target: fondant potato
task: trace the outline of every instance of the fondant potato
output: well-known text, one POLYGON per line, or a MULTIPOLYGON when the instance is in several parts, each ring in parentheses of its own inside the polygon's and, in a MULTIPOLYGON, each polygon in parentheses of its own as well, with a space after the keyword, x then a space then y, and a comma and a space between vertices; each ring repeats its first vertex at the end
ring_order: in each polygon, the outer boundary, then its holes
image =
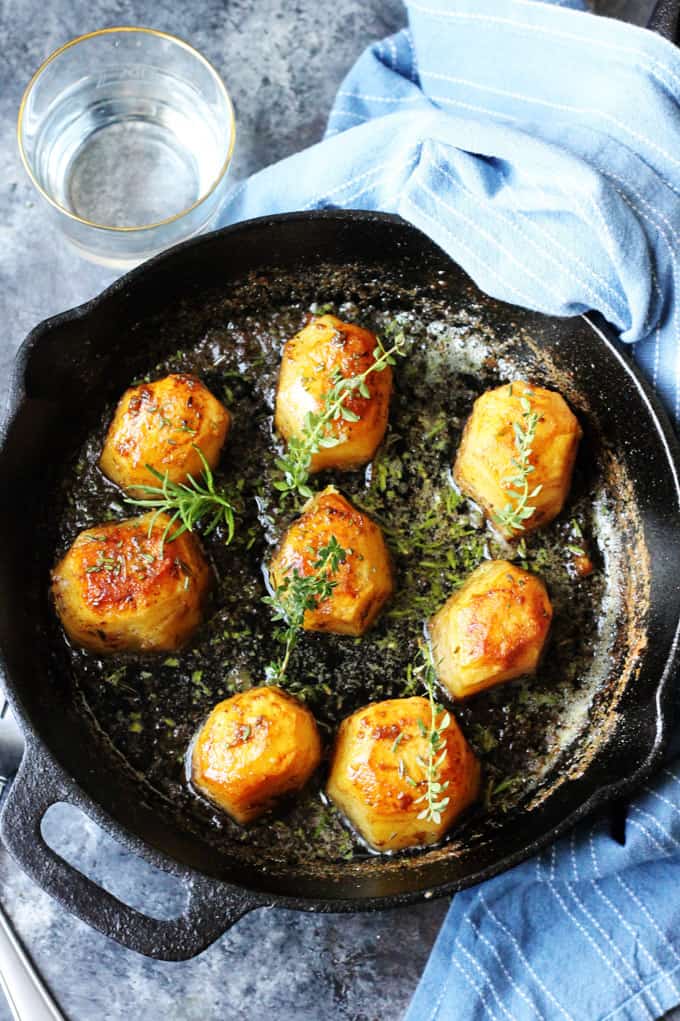
POLYGON ((215 707, 197 735, 192 752, 192 781, 197 790, 242 825, 249 823, 275 804, 282 796, 298 791, 305 785, 319 764, 321 756, 321 742, 314 717, 302 703, 276 687, 258 687, 235 695, 215 707))
MULTIPOLYGON (((428 730, 431 718, 429 701, 421 696, 370 704, 342 722, 337 736, 327 790, 328 795, 369 845, 377 851, 396 851, 404 848, 435 843, 442 838, 462 812, 476 800, 479 790, 480 766, 456 721, 452 718, 443 733, 444 741, 440 747, 439 783, 448 784, 439 797, 450 799, 442 809, 439 822, 419 817, 426 807, 421 798, 427 787, 423 765, 428 761, 428 730)), ((436 718, 441 722, 443 709, 436 718)))
POLYGON ((71 642, 100 654, 128 651, 153 652, 176 650, 188 639, 200 622, 203 600, 210 581, 209 569, 195 537, 187 531, 173 541, 163 541, 163 534, 169 522, 165 515, 159 515, 150 533, 151 513, 139 517, 89 528, 80 533, 52 573, 52 590, 57 612, 71 642))
POLYGON ((552 607, 543 582, 536 576, 503 559, 482 563, 433 617, 430 624, 433 657, 439 680, 454 698, 463 699, 484 689, 535 671, 549 631, 552 617, 552 607))
POLYGON ((358 636, 369 630, 393 590, 393 581, 390 557, 380 529, 367 515, 354 508, 348 500, 333 487, 328 487, 308 502, 301 516, 289 527, 270 565, 269 572, 272 586, 278 589, 295 570, 304 577, 312 574, 321 549, 327 545, 333 536, 345 551, 345 558, 331 579, 336 583, 331 595, 315 608, 305 611, 304 630, 321 631, 358 636))
POLYGON ((574 463, 582 431, 577 420, 560 394, 523 382, 514 382, 482 394, 476 401, 465 428, 454 466, 454 477, 460 488, 477 502, 502 534, 509 538, 547 524, 561 511, 569 491, 574 463), (531 515, 512 526, 498 519, 506 507, 517 507, 519 497, 509 484, 518 474, 517 464, 518 454, 516 426, 526 432, 527 415, 534 413, 538 418, 528 460, 532 470, 526 475, 530 493, 540 486, 539 492, 527 499, 526 506, 535 508, 531 515))
POLYGON ((130 490, 141 484, 158 484, 147 464, 176 484, 186 482, 189 475, 198 480, 203 470, 199 449, 211 468, 215 468, 230 427, 231 414, 195 376, 182 374, 173 374, 151 383, 142 383, 127 390, 120 400, 109 428, 99 462, 102 472, 123 489, 130 490))
MULTIPOLYGON (((302 435, 307 414, 322 411, 324 395, 332 388, 338 375, 348 378, 361 374, 374 363, 375 334, 352 323, 345 323, 330 314, 315 318, 285 345, 279 376, 276 400, 275 427, 285 441, 302 435)), ((373 372, 366 378, 367 396, 363 396, 356 390, 347 396, 344 404, 355 421, 340 418, 331 422, 326 435, 340 440, 335 446, 322 448, 312 456, 311 471, 315 472, 327 468, 349 469, 363 465, 372 459, 383 438, 387 425, 392 384, 392 369, 388 365, 380 371, 373 372)))

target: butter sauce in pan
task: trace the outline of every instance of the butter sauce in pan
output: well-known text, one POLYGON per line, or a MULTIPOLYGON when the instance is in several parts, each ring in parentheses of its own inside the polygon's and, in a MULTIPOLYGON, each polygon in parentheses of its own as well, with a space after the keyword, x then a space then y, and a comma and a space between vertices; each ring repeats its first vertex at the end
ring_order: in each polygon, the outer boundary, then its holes
MULTIPOLYGON (((231 412, 231 431, 214 478, 227 487, 238 509, 235 540, 227 547, 220 528, 201 541, 216 578, 203 624, 184 649, 168 655, 98 657, 69 646, 54 621, 54 654, 66 665, 83 721, 142 778, 157 808, 218 846, 248 843, 264 861, 338 860, 366 856, 369 852, 322 796, 326 762, 302 795, 243 829, 194 792, 186 778, 186 752, 197 729, 219 701, 263 682, 265 666, 281 653, 265 597, 264 566, 294 514, 291 503, 281 509, 273 485, 278 442, 273 429, 274 396, 282 345, 304 325, 310 311, 327 310, 379 333, 388 324, 399 324, 407 335, 410 351, 394 368, 394 391, 385 441, 368 467, 349 472, 324 472, 311 478, 315 491, 331 483, 382 526, 393 559, 397 592, 364 638, 303 633, 293 654, 286 689, 306 702, 320 725, 326 759, 340 721, 368 702, 420 694, 411 670, 425 622, 484 559, 508 559, 542 577, 555 611, 548 645, 536 675, 483 692, 462 704, 439 698, 453 713, 483 765, 483 796, 476 810, 447 837, 461 840, 480 812, 501 817, 563 761, 567 748, 596 712, 599 687, 614 646, 622 552, 599 452, 585 430, 568 502, 559 518, 519 542, 506 543, 486 524, 479 509, 459 493, 450 471, 472 403, 482 391, 516 378, 556 386, 530 354, 530 340, 505 325, 501 334, 465 292, 454 307, 444 298, 441 278, 431 271, 403 284, 394 268, 319 265, 303 279, 250 277, 207 302, 200 324, 180 302, 176 309, 176 351, 161 361, 154 357, 154 321, 144 324, 138 341, 149 349, 147 380, 178 372, 195 374, 231 412), (583 549, 595 568, 585 574, 583 549)), ((114 406, 64 470, 56 499, 57 556, 62 554, 81 529, 138 513, 96 466, 114 406)))

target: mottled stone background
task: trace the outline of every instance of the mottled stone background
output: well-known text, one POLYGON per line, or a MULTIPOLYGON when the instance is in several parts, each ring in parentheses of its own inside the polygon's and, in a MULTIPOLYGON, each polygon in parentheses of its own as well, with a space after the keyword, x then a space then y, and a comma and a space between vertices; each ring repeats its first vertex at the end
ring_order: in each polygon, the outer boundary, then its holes
MULTIPOLYGON (((239 178, 318 139, 340 80, 366 44, 402 26, 406 16, 398 0, 91 0, 0 0, 0 322, 0 377, 4 393, 12 356, 27 331, 44 317, 84 301, 112 280, 112 272, 82 262, 54 235, 19 163, 14 140, 14 125, 20 95, 32 72, 49 52, 73 36, 104 26, 136 23, 174 32, 196 45, 220 69, 235 100, 239 136, 232 174, 239 178)), ((207 1021, 214 1018, 255 1021, 392 1021, 402 1016, 448 905, 442 901, 375 915, 318 917, 283 911, 258 911, 247 917, 199 958, 182 964, 154 963, 126 951, 68 916, 28 880, 0 850, 2 902, 70 1021, 207 1021)), ((52 808, 45 822, 46 835, 57 849, 134 905, 158 906, 176 893, 169 882, 130 857, 72 809, 52 808)), ((597 12, 643 23, 652 4, 647 0, 598 0, 597 12)), ((0 1021, 11 1017, 3 1001, 0 1005, 0 1021)))

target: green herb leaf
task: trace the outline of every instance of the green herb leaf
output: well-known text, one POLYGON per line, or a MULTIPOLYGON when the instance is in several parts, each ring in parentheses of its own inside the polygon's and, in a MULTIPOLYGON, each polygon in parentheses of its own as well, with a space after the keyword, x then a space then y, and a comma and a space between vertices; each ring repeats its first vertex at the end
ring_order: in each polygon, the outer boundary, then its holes
POLYGON ((435 692, 437 679, 436 670, 431 650, 424 641, 420 643, 417 662, 412 667, 411 674, 416 676, 424 686, 427 692, 430 708, 430 719, 427 725, 419 718, 417 722, 421 735, 426 738, 428 751, 427 758, 417 757, 417 763, 423 771, 426 790, 416 802, 426 805, 416 818, 430 821, 437 825, 441 822, 441 815, 451 799, 442 796, 448 786, 448 781, 442 781, 440 770, 446 758, 446 745, 445 732, 451 723, 450 714, 436 703, 435 692))
MULTIPOLYGON (((505 531, 511 534, 524 531, 524 522, 532 516, 536 508, 528 502, 533 499, 542 491, 542 485, 538 485, 530 492, 528 480, 536 468, 530 461, 537 428, 540 418, 537 412, 533 411, 531 401, 524 395, 519 398, 522 411, 521 420, 512 423, 517 455, 512 458, 512 465, 516 470, 516 474, 506 479, 504 483, 507 494, 511 498, 501 511, 493 515, 495 523, 505 531)), ((527 389, 526 394, 534 395, 527 389)))
POLYGON ((371 396, 366 380, 372 373, 384 371, 387 366, 394 364, 394 355, 405 356, 406 343, 403 331, 393 327, 386 331, 392 342, 387 349, 379 339, 373 351, 374 360, 368 368, 356 376, 345 377, 338 371, 331 386, 323 395, 319 413, 307 413, 301 435, 290 439, 284 456, 276 460, 276 466, 283 477, 273 482, 274 487, 285 497, 294 493, 304 498, 308 498, 313 494, 308 485, 312 457, 322 449, 329 449, 344 441, 344 437, 332 427, 335 422, 360 422, 360 414, 347 406, 347 400, 356 392, 366 399, 371 396))
POLYGON ((227 527, 226 545, 230 544, 234 536, 235 527, 234 508, 226 496, 215 489, 213 474, 203 453, 197 445, 193 445, 202 463, 202 483, 189 474, 187 483, 177 483, 170 481, 167 472, 163 475, 150 465, 146 465, 147 470, 159 481, 159 485, 139 485, 134 488, 145 495, 137 498, 125 497, 127 503, 155 511, 149 525, 149 536, 159 516, 164 513, 170 515, 170 519, 163 532, 161 546, 176 539, 186 531, 193 532, 200 521, 205 521, 204 534, 210 534, 221 523, 227 527))
POLYGON ((306 612, 314 610, 331 595, 338 582, 334 578, 348 553, 332 534, 327 544, 318 551, 309 575, 302 575, 296 568, 275 589, 272 595, 263 597, 262 601, 271 608, 273 621, 283 621, 287 625, 281 635, 285 648, 281 658, 269 664, 265 670, 265 679, 267 684, 280 684, 284 681, 290 658, 303 625, 306 612))

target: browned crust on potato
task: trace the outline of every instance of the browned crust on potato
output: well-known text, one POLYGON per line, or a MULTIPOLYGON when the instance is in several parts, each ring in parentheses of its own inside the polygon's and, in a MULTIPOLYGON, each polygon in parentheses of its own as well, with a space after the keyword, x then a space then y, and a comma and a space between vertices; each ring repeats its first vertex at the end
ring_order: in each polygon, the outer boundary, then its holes
POLYGON ((450 799, 438 823, 418 817, 425 805, 418 800, 426 789, 422 761, 427 761, 428 749, 426 732, 430 724, 430 705, 427 699, 419 696, 374 703, 358 711, 342 722, 336 740, 327 790, 329 795, 370 846, 380 851, 395 850, 437 842, 478 795, 480 778, 479 765, 454 718, 444 732, 446 754, 439 770, 440 783, 448 783, 445 793, 450 799))
MULTIPOLYGON (((377 341, 373 333, 355 324, 344 322, 331 314, 314 318, 284 346, 276 398, 275 427, 285 440, 302 435, 307 412, 319 413, 323 408, 323 396, 331 390, 338 375, 349 378, 359 375, 376 362, 373 354, 377 341)), ((358 421, 336 420, 330 423, 328 434, 342 440, 336 446, 319 450, 312 457, 311 472, 333 467, 342 469, 357 467, 371 460, 382 440, 387 426, 392 385, 392 370, 387 366, 380 371, 372 372, 365 381, 370 395, 364 398, 357 390, 347 395, 344 405, 358 417, 358 421)))
POLYGON ((430 622, 434 661, 440 681, 454 698, 464 698, 488 687, 535 671, 549 632, 552 616, 552 606, 543 582, 536 576, 507 561, 487 561, 476 569, 461 588, 451 596, 430 622))
POLYGON ((170 519, 160 514, 151 528, 152 514, 102 525, 82 531, 52 572, 52 592, 57 612, 67 633, 73 642, 98 653, 110 653, 122 651, 165 651, 177 649, 189 638, 200 621, 205 594, 209 585, 210 573, 198 542, 192 534, 186 532, 172 541, 162 539, 170 519))
POLYGON ((304 576, 311 574, 320 551, 334 536, 346 552, 346 558, 333 577, 336 585, 331 596, 314 609, 305 612, 304 629, 361 636, 372 625, 393 590, 393 579, 390 558, 381 530, 367 515, 357 509, 340 493, 330 486, 309 502, 303 513, 288 529, 270 565, 269 572, 273 587, 279 587, 286 577, 295 571, 304 576))
POLYGON ((525 531, 530 531, 548 523, 561 511, 568 494, 576 455, 582 431, 578 421, 560 394, 522 381, 516 381, 484 393, 475 401, 472 412, 466 424, 453 469, 454 477, 461 490, 474 499, 499 530, 509 538, 522 534, 503 527, 496 517, 508 503, 516 504, 516 498, 508 488, 508 479, 517 473, 513 463, 517 456, 514 423, 522 423, 522 399, 526 398, 539 418, 529 460, 533 470, 528 477, 531 489, 541 486, 541 491, 527 502, 536 509, 523 523, 525 531))
POLYGON ((259 687, 235 695, 215 707, 197 735, 192 751, 192 782, 201 793, 241 824, 247 824, 269 809, 283 796, 297 791, 303 787, 319 764, 321 757, 321 743, 316 723, 310 711, 296 699, 276 687, 259 687))
POLYGON ((131 387, 121 397, 108 430, 100 460, 101 470, 113 481, 128 491, 140 485, 157 483, 146 465, 150 466, 173 482, 186 482, 190 475, 197 479, 201 477, 203 465, 197 449, 201 451, 210 467, 214 468, 217 464, 231 425, 231 414, 195 376, 176 372, 156 381, 131 387))

